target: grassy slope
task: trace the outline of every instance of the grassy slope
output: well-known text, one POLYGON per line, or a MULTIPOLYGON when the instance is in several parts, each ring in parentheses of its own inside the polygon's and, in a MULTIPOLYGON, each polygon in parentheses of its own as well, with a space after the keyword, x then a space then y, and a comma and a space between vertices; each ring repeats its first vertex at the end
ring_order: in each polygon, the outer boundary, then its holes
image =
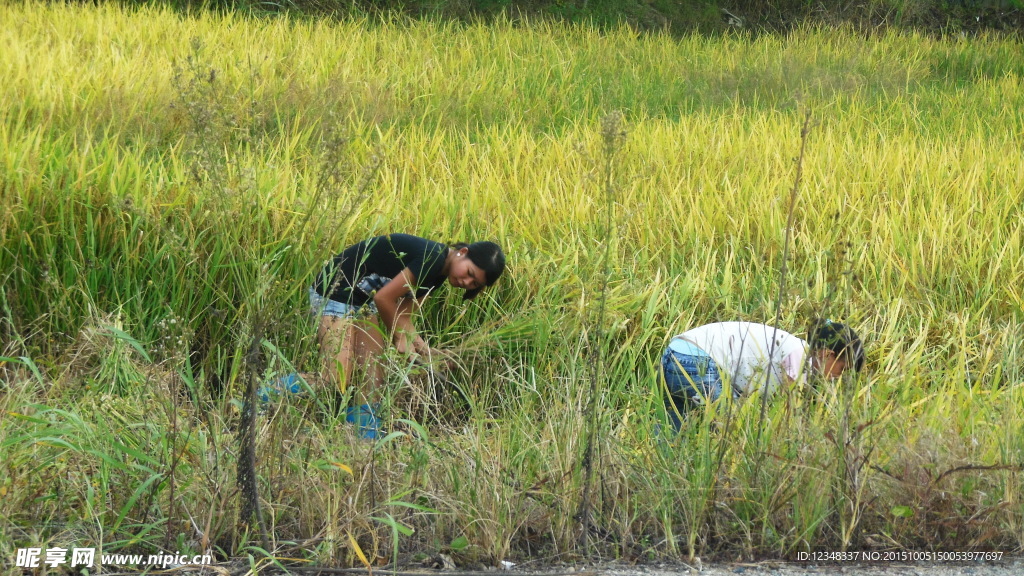
POLYGON ((256 21, 160 11, 3 4, 5 58, 0 64, 2 203, 0 218, 4 356, 32 358, 3 364, 0 433, 0 555, 28 545, 104 546, 109 550, 244 552, 252 540, 238 524, 233 430, 248 340, 265 323, 272 369, 284 360, 314 366, 303 289, 325 256, 366 234, 397 229, 445 239, 497 238, 510 253, 510 277, 479 304, 429 307, 426 322, 437 341, 461 349, 465 367, 454 380, 466 401, 424 399, 425 378, 397 367, 394 403, 428 425, 433 441, 397 439, 375 452, 352 440, 320 396, 283 404, 260 419, 260 485, 281 556, 357 564, 356 548, 388 556, 394 532, 404 552, 455 547, 462 562, 575 554, 583 421, 604 241, 613 244, 601 399, 596 522, 607 531, 602 553, 637 558, 722 552, 777 555, 890 541, 907 546, 1016 548, 1022 544, 1020 474, 998 467, 1022 462, 1020 360, 1022 135, 1020 42, 987 38, 953 42, 897 33, 868 38, 833 29, 751 39, 659 36, 548 25, 256 21), (773 317, 785 217, 801 114, 797 99, 814 114, 798 211, 783 324, 798 330, 816 310, 849 320, 869 340, 869 367, 864 378, 777 397, 759 434, 756 402, 734 409, 726 429, 697 422, 673 445, 651 439, 658 408, 655 360, 668 335, 699 322, 773 317), (614 208, 601 199, 601 121, 612 110, 624 111, 629 137, 616 159, 614 208), (600 225, 607 209, 616 210, 611 234, 600 225), (387 518, 417 529, 405 536, 387 518))

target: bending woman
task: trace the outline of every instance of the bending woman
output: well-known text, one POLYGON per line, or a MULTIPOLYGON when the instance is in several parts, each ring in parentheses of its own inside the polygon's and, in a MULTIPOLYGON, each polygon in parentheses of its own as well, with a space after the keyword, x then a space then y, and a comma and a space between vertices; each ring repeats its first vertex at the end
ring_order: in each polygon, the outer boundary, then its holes
POLYGON ((779 328, 764 324, 745 322, 720 322, 694 328, 674 337, 664 352, 661 366, 666 386, 666 410, 674 428, 679 431, 682 417, 697 405, 718 400, 725 387, 735 399, 766 387, 766 393, 771 394, 779 385, 805 382, 809 373, 837 379, 848 368, 860 372, 864 362, 863 345, 854 331, 844 324, 827 320, 816 320, 810 325, 807 341, 779 328))
POLYGON ((417 332, 412 320, 413 307, 421 305, 434 290, 441 289, 446 281, 454 287, 465 290, 464 299, 473 299, 485 287, 493 285, 501 275, 505 266, 505 257, 500 247, 492 242, 446 244, 406 234, 389 234, 368 239, 348 247, 332 259, 319 274, 309 291, 311 306, 319 316, 318 341, 324 362, 323 377, 343 389, 350 385, 355 388, 356 407, 348 410, 348 421, 358 424, 360 436, 375 439, 380 429, 378 415, 379 399, 384 380, 383 366, 379 358, 386 348, 385 335, 400 353, 414 360, 421 358, 428 362, 437 355, 417 332))

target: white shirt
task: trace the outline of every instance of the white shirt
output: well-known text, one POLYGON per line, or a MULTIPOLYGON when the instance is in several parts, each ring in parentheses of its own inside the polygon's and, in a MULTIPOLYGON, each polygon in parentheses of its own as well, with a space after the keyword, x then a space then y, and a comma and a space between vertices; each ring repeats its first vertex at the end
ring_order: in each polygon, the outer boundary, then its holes
POLYGON ((692 343, 708 353, 717 365, 725 387, 731 384, 735 394, 746 394, 764 387, 767 379, 767 392, 773 393, 783 381, 782 374, 787 376, 786 381, 802 383, 809 368, 810 359, 807 342, 785 331, 768 325, 741 321, 714 323, 691 329, 675 337, 673 341, 682 340, 692 343))

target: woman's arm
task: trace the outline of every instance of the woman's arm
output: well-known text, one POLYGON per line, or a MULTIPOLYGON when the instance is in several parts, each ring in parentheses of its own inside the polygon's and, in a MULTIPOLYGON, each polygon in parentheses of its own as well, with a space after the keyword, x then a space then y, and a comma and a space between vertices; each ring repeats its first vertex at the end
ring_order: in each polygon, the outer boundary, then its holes
POLYGON ((407 355, 426 347, 424 341, 417 335, 415 327, 412 322, 412 311, 413 299, 409 295, 414 289, 416 281, 415 275, 409 268, 405 268, 389 282, 375 293, 373 299, 385 328, 391 331, 393 343, 400 353, 407 355))

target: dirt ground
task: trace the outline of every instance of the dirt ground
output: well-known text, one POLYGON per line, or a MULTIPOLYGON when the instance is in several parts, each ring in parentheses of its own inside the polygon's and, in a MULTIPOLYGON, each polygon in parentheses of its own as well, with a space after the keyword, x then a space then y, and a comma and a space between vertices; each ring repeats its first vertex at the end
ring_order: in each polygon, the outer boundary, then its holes
POLYGON ((738 563, 734 564, 722 563, 703 564, 699 561, 689 564, 646 566, 639 567, 635 566, 611 565, 579 570, 581 576, 588 573, 594 576, 680 576, 684 575, 719 576, 734 576, 738 574, 745 576, 822 576, 845 575, 890 576, 903 575, 918 576, 1024 576, 1024 558, 1004 556, 999 560, 936 561, 908 562, 899 560, 862 562, 857 561, 819 562, 810 559, 800 562, 786 562, 738 563))
MULTIPOLYGON (((732 563, 718 562, 706 564, 702 562, 644 565, 613 563, 572 567, 567 566, 529 567, 513 565, 505 570, 490 566, 478 572, 446 568, 433 570, 420 568, 395 572, 385 570, 376 572, 383 576, 621 576, 833 576, 845 575, 860 576, 1024 576, 1024 557, 1003 555, 998 559, 983 559, 962 561, 941 559, 920 562, 890 561, 873 561, 869 562, 851 561, 767 561, 755 563, 732 563)), ((366 574, 362 569, 321 569, 306 567, 293 572, 305 576, 329 576, 366 574)), ((229 574, 243 574, 232 570, 229 574)), ((269 574, 285 574, 273 571, 269 574)))

